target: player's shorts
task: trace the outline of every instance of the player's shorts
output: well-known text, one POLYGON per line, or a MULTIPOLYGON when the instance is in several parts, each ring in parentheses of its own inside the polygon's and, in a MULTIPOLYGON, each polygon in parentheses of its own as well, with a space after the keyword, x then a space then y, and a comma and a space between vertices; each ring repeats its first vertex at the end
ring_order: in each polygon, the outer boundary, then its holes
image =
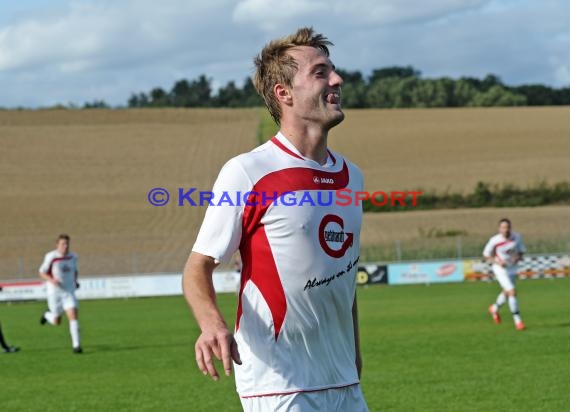
POLYGON ((63 290, 59 290, 48 293, 47 298, 48 307, 50 312, 59 317, 65 310, 73 309, 78 307, 78 302, 75 296, 75 293, 63 290))
POLYGON ((355 384, 347 387, 307 392, 301 392, 284 395, 276 395, 242 398, 240 398, 244 412, 369 412, 359 384, 355 384))
POLYGON ((492 268, 496 279, 501 286, 504 291, 510 291, 515 289, 516 277, 516 270, 509 270, 497 264, 493 264, 492 268))

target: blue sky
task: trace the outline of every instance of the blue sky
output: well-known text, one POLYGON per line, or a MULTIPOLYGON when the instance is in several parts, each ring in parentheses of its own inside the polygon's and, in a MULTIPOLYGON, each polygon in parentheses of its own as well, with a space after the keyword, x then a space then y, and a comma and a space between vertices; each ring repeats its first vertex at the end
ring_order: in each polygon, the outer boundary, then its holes
POLYGON ((101 98, 114 105, 125 104, 132 92, 147 91, 156 85, 169 89, 175 80, 204 74, 213 79, 215 87, 232 80, 240 82, 251 73, 253 57, 269 39, 287 34, 304 25, 311 25, 335 42, 331 57, 338 67, 369 73, 372 68, 394 65, 413 65, 427 77, 497 74, 508 84, 541 83, 558 87, 570 85, 570 0, 560 0, 310 0, 22 0, 14 1, 0 0, 0 107, 28 106, 33 107, 72 102, 78 104, 101 98))

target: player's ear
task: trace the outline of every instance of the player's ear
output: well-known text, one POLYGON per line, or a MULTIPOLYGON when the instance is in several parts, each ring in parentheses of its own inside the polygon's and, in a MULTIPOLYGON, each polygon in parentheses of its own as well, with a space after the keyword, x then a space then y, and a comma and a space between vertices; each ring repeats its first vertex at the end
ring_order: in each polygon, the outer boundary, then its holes
POLYGON ((290 106, 292 103, 292 96, 289 88, 283 85, 283 84, 278 83, 274 85, 273 91, 278 101, 282 103, 290 106))

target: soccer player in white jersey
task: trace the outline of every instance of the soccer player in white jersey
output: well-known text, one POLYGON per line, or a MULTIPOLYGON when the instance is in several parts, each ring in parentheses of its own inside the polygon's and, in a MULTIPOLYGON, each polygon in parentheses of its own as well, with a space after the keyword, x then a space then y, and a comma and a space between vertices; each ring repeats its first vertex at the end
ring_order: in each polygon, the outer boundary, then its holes
POLYGON ((492 267, 495 277, 502 289, 497 298, 495 303, 491 305, 488 309, 493 319, 497 324, 501 323, 501 318, 499 312, 500 307, 507 301, 517 330, 524 330, 525 326, 521 318, 519 310, 517 296, 515 286, 517 274, 517 265, 526 251, 521 235, 511 231, 511 223, 509 219, 505 218, 499 221, 499 233, 490 238, 484 249, 483 254, 486 260, 492 263, 492 267))
POLYGON ((40 323, 44 326, 47 322, 52 325, 59 325, 61 321, 61 316, 64 311, 69 319, 69 327, 72 343, 73 353, 80 354, 82 350, 80 343, 79 325, 78 318, 78 303, 75 294, 75 290, 80 286, 77 279, 78 275, 77 255, 69 250, 70 242, 70 237, 65 234, 61 234, 58 238, 56 244, 56 249, 47 253, 42 264, 39 269, 39 276, 47 282, 47 297, 48 309, 40 319, 40 323))
POLYGON ((266 143, 251 151, 231 159, 222 169, 214 186, 214 206, 210 205, 185 268, 183 279, 184 294, 201 329, 195 348, 197 364, 202 373, 219 380, 213 361, 214 357, 222 360, 226 375, 230 375, 233 360, 238 394, 244 411, 359 412, 368 411, 359 383, 362 365, 360 353, 355 278, 359 256, 359 240, 363 208, 354 202, 346 206, 338 205, 336 190, 363 191, 363 177, 359 169, 342 156, 327 149, 327 132, 344 119, 340 97, 342 81, 329 57, 330 42, 311 28, 302 28, 290 36, 269 42, 255 60, 254 84, 280 128, 280 132, 266 143), (235 328, 232 334, 217 306, 212 280, 213 269, 221 262, 228 262, 239 248, 243 264, 235 328), (225 192, 233 197, 239 192, 247 202, 217 202, 225 192))

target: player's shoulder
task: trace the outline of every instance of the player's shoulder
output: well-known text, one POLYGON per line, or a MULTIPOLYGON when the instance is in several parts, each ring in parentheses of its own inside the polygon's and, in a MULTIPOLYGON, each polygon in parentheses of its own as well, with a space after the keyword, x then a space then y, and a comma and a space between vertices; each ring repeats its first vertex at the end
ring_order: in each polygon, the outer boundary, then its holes
POLYGON ((56 258, 58 254, 57 250, 52 250, 44 254, 44 258, 46 259, 51 259, 56 258))
POLYGON ((235 157, 234 159, 245 167, 253 167, 261 162, 261 163, 270 162, 274 158, 275 152, 275 145, 270 139, 264 143, 252 149, 251 151, 243 153, 235 157))
POLYGON ((250 178, 253 181, 257 180, 256 177, 262 176, 266 173, 272 172, 279 167, 279 163, 276 158, 274 144, 268 141, 251 150, 251 151, 240 154, 230 159, 224 166, 227 171, 244 174, 250 178))
POLYGON ((503 238, 501 234, 499 233, 492 235, 489 239, 489 243, 499 243, 503 241, 503 238))
POLYGON ((522 235, 518 232, 511 232, 511 237, 512 239, 517 241, 518 240, 522 239, 522 235))
POLYGON ((225 188, 231 188, 237 190, 249 190, 254 184, 257 179, 257 176, 267 168, 266 164, 271 164, 264 160, 267 156, 263 150, 258 150, 263 145, 251 151, 240 154, 229 159, 222 167, 218 175, 217 184, 225 188))
POLYGON ((71 250, 68 254, 68 256, 70 256, 74 259, 78 259, 78 254, 76 252, 72 251, 71 250))

